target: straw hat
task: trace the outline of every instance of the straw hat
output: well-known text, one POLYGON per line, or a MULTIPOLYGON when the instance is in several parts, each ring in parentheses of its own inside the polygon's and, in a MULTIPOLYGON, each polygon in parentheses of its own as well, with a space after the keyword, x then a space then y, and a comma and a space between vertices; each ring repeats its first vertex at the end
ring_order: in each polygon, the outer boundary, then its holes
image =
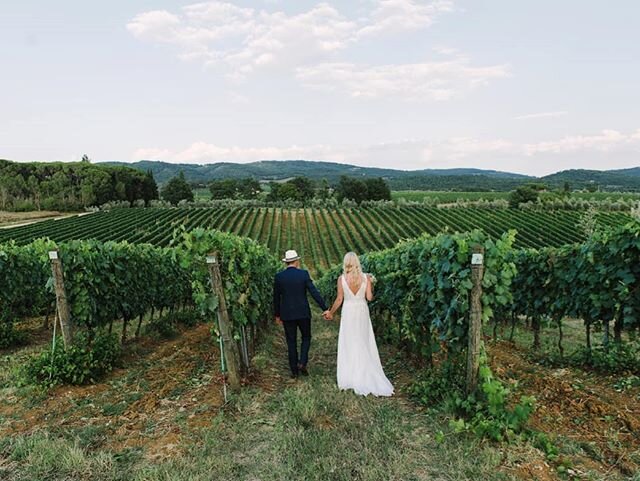
POLYGON ((285 254, 285 258, 282 259, 283 262, 287 263, 295 261, 299 259, 300 259, 300 257, 295 250, 287 250, 285 254))

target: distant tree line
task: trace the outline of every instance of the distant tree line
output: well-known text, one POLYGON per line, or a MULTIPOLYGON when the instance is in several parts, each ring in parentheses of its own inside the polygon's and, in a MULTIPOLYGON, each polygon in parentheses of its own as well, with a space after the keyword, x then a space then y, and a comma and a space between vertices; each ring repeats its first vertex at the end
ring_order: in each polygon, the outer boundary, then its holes
POLYGON ((146 202, 158 198, 158 188, 151 172, 143 172, 129 167, 115 167, 92 164, 86 154, 81 162, 67 163, 62 162, 50 163, 20 163, 0 159, 0 209, 18 211, 45 210, 58 210, 62 211, 81 210, 86 207, 98 205, 113 201, 127 201, 132 202, 139 200, 146 202))
MULTIPOLYGON (((325 199, 335 198, 341 202, 346 199, 359 203, 370 200, 391 200, 391 192, 386 182, 381 178, 370 178, 360 179, 342 176, 337 184, 332 187, 326 179, 315 181, 303 176, 299 176, 285 181, 271 182, 266 186, 266 192, 257 180, 251 178, 241 179, 225 179, 215 180, 209 183, 209 189, 212 200, 227 199, 244 200, 263 199, 269 202, 292 201, 308 204, 313 199, 325 199)), ((167 199, 163 192, 163 198, 167 199)))

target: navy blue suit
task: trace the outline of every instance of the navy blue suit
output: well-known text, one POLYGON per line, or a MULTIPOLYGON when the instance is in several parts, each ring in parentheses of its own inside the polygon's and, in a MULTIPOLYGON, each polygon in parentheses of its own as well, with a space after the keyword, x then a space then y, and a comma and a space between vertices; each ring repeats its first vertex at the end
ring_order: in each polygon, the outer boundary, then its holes
POLYGON ((274 315, 282 319, 288 346, 289 363, 292 373, 298 374, 298 365, 307 366, 311 337, 311 312, 307 296, 309 292, 316 302, 324 311, 328 309, 325 302, 310 278, 308 271, 293 267, 289 267, 275 275, 274 286, 274 315), (298 358, 297 341, 297 333, 298 327, 301 331, 302 339, 300 358, 298 358))

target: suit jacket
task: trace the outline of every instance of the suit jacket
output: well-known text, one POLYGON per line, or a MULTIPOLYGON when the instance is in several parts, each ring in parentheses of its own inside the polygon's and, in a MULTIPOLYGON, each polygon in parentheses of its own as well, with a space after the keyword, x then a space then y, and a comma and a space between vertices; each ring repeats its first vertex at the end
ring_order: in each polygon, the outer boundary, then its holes
POLYGON ((325 311, 327 307, 322 297, 310 277, 308 271, 290 267, 276 274, 274 282, 274 313, 284 321, 311 318, 311 312, 306 292, 310 293, 318 305, 325 311))

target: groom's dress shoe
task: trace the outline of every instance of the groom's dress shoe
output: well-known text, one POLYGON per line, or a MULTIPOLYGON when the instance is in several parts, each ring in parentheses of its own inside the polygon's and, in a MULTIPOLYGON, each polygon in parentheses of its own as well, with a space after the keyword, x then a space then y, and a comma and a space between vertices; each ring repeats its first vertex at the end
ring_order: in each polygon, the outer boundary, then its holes
POLYGON ((304 376, 308 376, 309 374, 307 369, 306 366, 299 365, 299 372, 304 376))
POLYGON ((293 379, 298 379, 299 375, 297 372, 293 372, 290 374, 290 378, 293 379))

